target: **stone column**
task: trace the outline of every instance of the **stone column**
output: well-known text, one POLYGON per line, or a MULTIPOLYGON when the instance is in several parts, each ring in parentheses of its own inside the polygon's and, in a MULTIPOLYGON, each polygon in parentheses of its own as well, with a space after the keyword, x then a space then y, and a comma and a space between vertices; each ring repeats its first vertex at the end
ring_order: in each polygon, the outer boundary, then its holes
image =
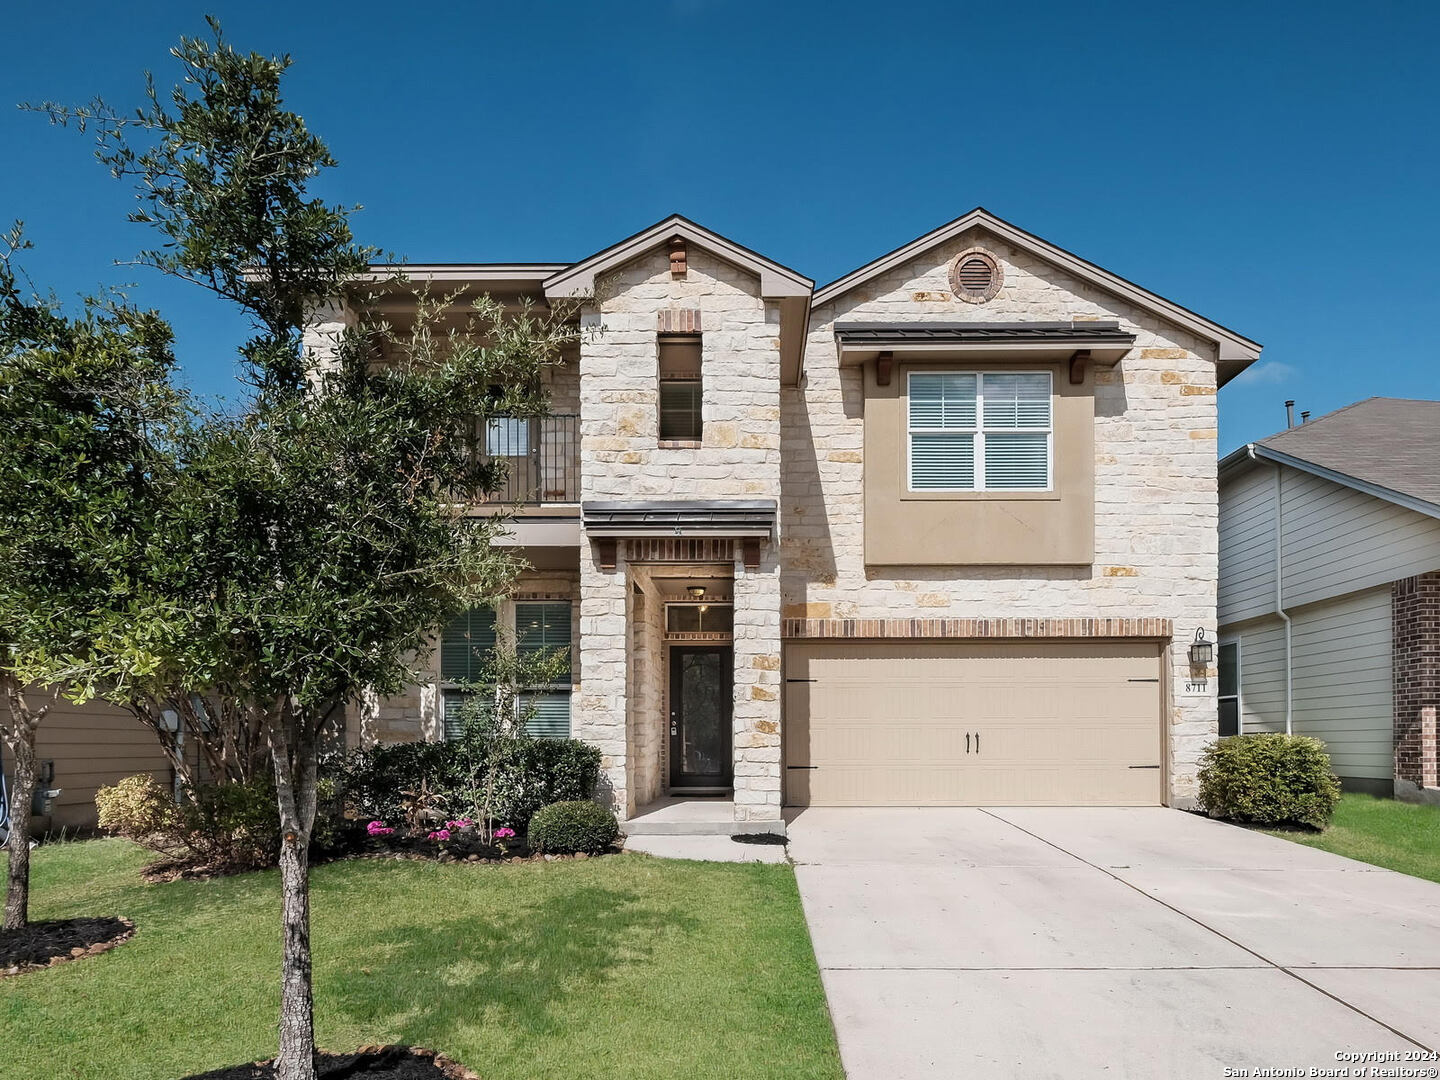
POLYGON ((781 616, 778 545, 768 540, 761 544, 761 562, 755 569, 746 569, 738 542, 734 573, 734 700, 733 733, 735 820, 739 823, 780 822, 781 816, 782 781, 781 730, 781 616))
POLYGON ((583 541, 580 553, 579 639, 580 677, 579 690, 572 713, 572 736, 597 746, 602 752, 599 800, 609 804, 621 818, 632 815, 636 807, 628 778, 626 718, 628 615, 628 573, 623 544, 617 544, 616 565, 609 569, 599 566, 597 544, 583 541))
POLYGON ((1394 582, 1392 588, 1394 713, 1393 717, 1394 793, 1399 798, 1440 804, 1440 755, 1437 751, 1437 715, 1440 711, 1440 570, 1394 582))

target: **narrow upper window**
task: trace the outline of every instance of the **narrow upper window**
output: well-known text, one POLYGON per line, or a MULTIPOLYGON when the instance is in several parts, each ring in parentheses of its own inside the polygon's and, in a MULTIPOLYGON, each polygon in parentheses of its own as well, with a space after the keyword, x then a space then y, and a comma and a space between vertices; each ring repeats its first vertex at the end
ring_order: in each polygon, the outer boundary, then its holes
POLYGON ((702 414, 701 339, 699 335, 662 334, 659 338, 659 435, 660 440, 699 441, 702 437, 703 422, 702 414))
POLYGON ((1053 460, 1051 378, 1048 372, 991 373, 912 372, 908 379, 908 488, 913 491, 1046 491, 1052 487, 1053 460))

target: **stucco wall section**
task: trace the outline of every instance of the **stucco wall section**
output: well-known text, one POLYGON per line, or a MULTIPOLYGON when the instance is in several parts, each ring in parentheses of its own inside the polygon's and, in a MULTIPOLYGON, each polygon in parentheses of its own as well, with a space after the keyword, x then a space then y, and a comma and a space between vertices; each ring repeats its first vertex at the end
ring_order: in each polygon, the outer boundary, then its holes
POLYGON ((1198 755, 1216 732, 1215 692, 1185 697, 1186 645, 1196 627, 1215 628, 1216 552, 1216 387, 1213 346, 976 229, 814 311, 807 343, 805 386, 783 392, 782 581, 784 615, 796 618, 1045 618, 1090 617, 1167 618, 1174 621, 1170 723, 1172 799, 1183 805, 1193 800, 1198 755), (1067 321, 1073 319, 1114 319, 1137 337, 1135 346, 1115 369, 1095 371, 1095 553, 1093 565, 1078 567, 865 567, 863 544, 863 401, 860 369, 839 369, 833 326, 835 322, 962 321, 1067 321), (1006 277, 1000 295, 986 304, 962 304, 949 293, 948 262, 960 250, 981 243, 999 257, 1006 277))
POLYGON ((706 498, 777 497, 780 487, 779 310, 758 296, 758 279, 692 246, 686 277, 673 280, 666 251, 658 250, 613 273, 598 286, 599 307, 586 310, 582 318, 591 333, 581 343, 580 413, 583 499, 706 498), (702 336, 703 440, 699 448, 670 448, 658 446, 658 312, 668 309, 699 310, 702 336))

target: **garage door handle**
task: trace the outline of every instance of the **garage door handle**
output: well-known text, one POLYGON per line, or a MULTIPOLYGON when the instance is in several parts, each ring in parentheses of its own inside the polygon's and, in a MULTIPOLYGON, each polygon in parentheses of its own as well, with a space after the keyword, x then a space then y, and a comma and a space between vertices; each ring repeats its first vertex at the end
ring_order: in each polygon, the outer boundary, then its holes
POLYGON ((975 735, 975 751, 977 755, 980 753, 980 733, 977 732, 975 735))
POLYGON ((1132 765, 1127 768, 1134 769, 1159 769, 1161 766, 1157 763, 1152 765, 1132 765))
POLYGON ((819 768, 818 766, 810 765, 786 765, 787 770, 815 770, 819 768))
POLYGON ((966 734, 966 751, 968 755, 971 751, 970 749, 971 739, 971 735, 968 731, 966 734))

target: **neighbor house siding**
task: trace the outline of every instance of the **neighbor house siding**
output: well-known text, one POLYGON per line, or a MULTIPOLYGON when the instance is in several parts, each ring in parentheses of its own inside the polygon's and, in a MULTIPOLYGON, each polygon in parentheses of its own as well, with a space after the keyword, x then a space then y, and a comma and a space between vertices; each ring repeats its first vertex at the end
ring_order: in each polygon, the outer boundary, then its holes
MULTIPOLYGON (((1383 587, 1292 610, 1292 732, 1325 740, 1336 772, 1343 777, 1384 780, 1392 776, 1392 738, 1391 609, 1390 588, 1383 587)), ((1221 639, 1240 642, 1242 733, 1285 731, 1285 640, 1283 623, 1277 618, 1269 618, 1226 630, 1221 639)))
POLYGON ((1219 622, 1223 625, 1250 619, 1274 611, 1274 560, 1275 550, 1274 495, 1275 483, 1273 467, 1258 467, 1221 485, 1219 510, 1219 556, 1221 571, 1218 594, 1219 622))
POLYGON ((1282 510, 1284 603, 1297 606, 1383 584, 1440 568, 1440 520, 1421 514, 1315 476, 1286 469, 1282 510))

